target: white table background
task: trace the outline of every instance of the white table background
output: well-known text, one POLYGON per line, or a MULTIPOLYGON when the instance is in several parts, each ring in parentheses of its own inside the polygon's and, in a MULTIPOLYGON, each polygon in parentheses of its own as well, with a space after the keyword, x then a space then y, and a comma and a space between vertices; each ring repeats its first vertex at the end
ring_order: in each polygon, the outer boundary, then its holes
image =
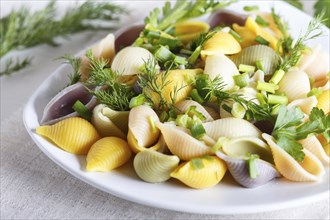
MULTIPOLYGON (((232 219, 313 219, 329 219, 329 211, 325 213, 330 201, 325 201, 298 208, 278 212, 260 213, 253 215, 231 216, 193 215, 186 213, 175 212, 143 206, 123 200, 93 188, 70 175, 56 165, 37 148, 24 130, 22 119, 22 108, 36 88, 60 65, 61 61, 55 59, 67 53, 75 54, 87 46, 106 35, 106 32, 86 32, 72 35, 69 40, 59 39, 62 45, 56 48, 44 45, 18 52, 14 52, 8 55, 33 56, 33 62, 31 66, 10 76, 0 77, 1 85, 1 210, 1 219, 56 219, 60 218, 71 219, 153 219, 157 218, 162 219, 217 219, 221 218, 232 219), (14 149, 8 149, 9 144, 14 149)), ((147 1, 142 4, 136 4, 136 1, 121 1, 117 3, 131 6, 136 9, 131 11, 130 16, 123 19, 120 24, 128 24, 144 18, 150 8, 163 5, 163 2, 147 1)), ((13 8, 17 8, 24 4, 33 10, 44 7, 49 1, 22 1, 0 0, 1 17, 7 15, 13 8)), ((69 6, 76 5, 76 1, 60 1, 56 3, 62 12, 69 6)), ((304 2, 305 11, 312 15, 314 0, 308 1, 304 2)))

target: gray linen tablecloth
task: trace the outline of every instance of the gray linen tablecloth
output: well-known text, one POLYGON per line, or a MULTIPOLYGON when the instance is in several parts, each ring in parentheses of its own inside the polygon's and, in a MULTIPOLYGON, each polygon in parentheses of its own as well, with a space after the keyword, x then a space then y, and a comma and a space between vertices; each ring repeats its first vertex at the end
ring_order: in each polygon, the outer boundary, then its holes
POLYGON ((22 107, 10 117, 1 123, 1 219, 329 219, 329 199, 308 205, 295 208, 269 212, 261 212, 257 214, 239 215, 202 215, 179 212, 144 206, 114 196, 94 188, 69 174, 57 165, 46 156, 41 151, 34 143, 25 129, 22 119, 22 107))

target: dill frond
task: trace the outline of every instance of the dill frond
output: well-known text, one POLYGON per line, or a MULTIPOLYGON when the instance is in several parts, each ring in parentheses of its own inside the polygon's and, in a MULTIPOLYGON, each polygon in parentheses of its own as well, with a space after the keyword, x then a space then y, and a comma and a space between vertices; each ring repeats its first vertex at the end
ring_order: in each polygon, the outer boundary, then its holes
POLYGON ((24 68, 29 65, 30 65, 32 59, 31 57, 27 57, 22 60, 21 60, 18 58, 17 57, 15 62, 13 58, 9 58, 4 65, 5 66, 4 70, 0 72, 0 76, 9 75, 13 72, 19 71, 20 70, 24 68))
MULTIPOLYGON (((58 46, 59 43, 55 40, 58 37, 67 37, 71 34, 87 30, 104 29, 111 30, 113 27, 113 22, 108 22, 106 26, 97 25, 93 21, 97 20, 110 21, 116 21, 119 19, 119 15, 124 12, 123 8, 112 3, 107 3, 87 1, 78 7, 68 9, 63 17, 59 19, 55 20, 56 12, 55 0, 51 0, 46 7, 38 11, 32 12, 26 7, 22 7, 15 11, 13 11, 7 16, 0 19, 0 57, 4 56, 11 51, 16 50, 20 50, 43 44, 47 44, 53 46, 58 46)), ((6 73, 9 74, 17 69, 12 69, 12 71, 6 73)), ((28 65, 26 62, 24 67, 28 65)))
POLYGON ((81 76, 80 69, 81 62, 81 58, 73 56, 74 55, 68 54, 66 54, 58 59, 64 59, 64 63, 67 63, 71 65, 73 69, 73 73, 69 76, 70 80, 70 82, 68 86, 76 83, 80 80, 81 76))
POLYGON ((131 99, 134 95, 132 88, 118 80, 120 75, 111 69, 107 67, 110 61, 103 59, 95 59, 93 55, 91 50, 86 51, 86 56, 90 61, 90 68, 91 68, 89 77, 85 83, 87 86, 98 87, 94 90, 90 90, 91 93, 96 96, 96 97, 101 103, 105 104, 109 107, 114 110, 123 111, 129 110, 129 103, 131 99))

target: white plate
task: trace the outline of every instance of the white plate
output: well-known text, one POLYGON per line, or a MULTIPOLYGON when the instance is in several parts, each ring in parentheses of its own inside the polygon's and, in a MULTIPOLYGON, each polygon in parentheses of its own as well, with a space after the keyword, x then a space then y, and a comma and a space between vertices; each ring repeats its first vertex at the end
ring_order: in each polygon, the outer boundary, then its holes
MULTIPOLYGON (((190 189, 177 181, 173 180, 160 184, 152 184, 144 182, 138 178, 132 169, 132 162, 110 173, 99 173, 95 172, 89 173, 85 171, 85 157, 72 155, 56 147, 40 136, 35 133, 35 128, 39 126, 39 121, 41 118, 44 107, 55 94, 67 84, 67 75, 71 70, 69 66, 62 65, 38 88, 29 100, 25 108, 23 117, 26 128, 28 132, 37 145, 48 157, 67 171, 81 180, 99 189, 127 200, 150 206, 185 212, 215 214, 237 214, 267 211, 298 206, 309 203, 328 198, 329 194, 329 169, 326 170, 326 174, 321 182, 311 183, 301 183, 291 182, 282 178, 257 188, 251 189, 244 188, 235 183, 228 173, 225 177, 219 184, 212 188, 201 190, 190 189)), ((249 1, 249 5, 259 5, 261 10, 270 11, 270 7, 273 6, 289 21, 294 36, 297 36, 301 30, 305 30, 311 18, 307 15, 296 9, 282 2, 264 2, 260 1, 254 2, 249 1)), ((329 43, 326 36, 318 39, 314 42, 322 43, 324 48, 329 48, 329 43)), ((247 4, 243 2, 228 7, 242 13, 242 7, 247 4)), ((326 34, 329 35, 329 29, 325 28, 326 34)))

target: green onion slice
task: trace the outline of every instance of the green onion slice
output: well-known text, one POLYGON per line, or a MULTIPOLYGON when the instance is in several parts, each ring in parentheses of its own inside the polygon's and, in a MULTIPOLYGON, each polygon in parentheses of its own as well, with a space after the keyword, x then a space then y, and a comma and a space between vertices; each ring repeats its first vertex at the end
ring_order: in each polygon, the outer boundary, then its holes
POLYGON ((72 107, 80 116, 89 121, 90 121, 92 116, 92 112, 79 100, 77 100, 72 107))

